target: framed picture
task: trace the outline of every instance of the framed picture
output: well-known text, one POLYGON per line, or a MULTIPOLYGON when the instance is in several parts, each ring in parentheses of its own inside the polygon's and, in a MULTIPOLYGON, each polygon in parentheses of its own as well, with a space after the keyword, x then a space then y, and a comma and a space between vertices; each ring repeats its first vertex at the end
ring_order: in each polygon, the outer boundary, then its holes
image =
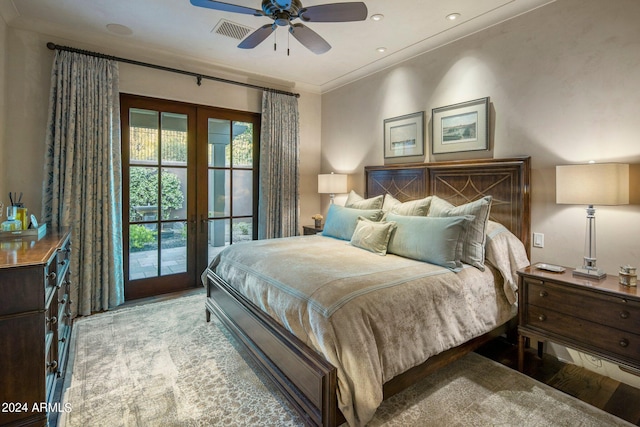
POLYGON ((444 107, 432 109, 432 154, 438 154, 468 151, 488 150, 489 108, 489 97, 478 99, 444 107))
POLYGON ((424 156, 424 111, 384 120, 384 158, 391 158, 413 156, 424 156))

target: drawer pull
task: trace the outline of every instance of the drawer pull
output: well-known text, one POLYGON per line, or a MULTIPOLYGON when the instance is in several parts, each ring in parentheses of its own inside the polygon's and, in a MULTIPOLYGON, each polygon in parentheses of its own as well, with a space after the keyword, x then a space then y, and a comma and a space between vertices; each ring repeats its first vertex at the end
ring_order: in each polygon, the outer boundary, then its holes
POLYGON ((49 281, 51 281, 55 280, 57 276, 55 272, 52 272, 48 274, 48 277, 47 275, 49 281))
POLYGON ((538 317, 539 320, 541 321, 545 321, 547 318, 545 314, 540 314, 538 317))
POLYGON ((629 318, 630 314, 628 311, 624 310, 620 312, 620 316, 622 319, 626 319, 629 318))
POLYGON ((59 304, 64 305, 66 303, 66 299, 62 298, 64 299, 59 300, 59 304))
POLYGON ((547 297, 548 295, 547 291, 543 290, 541 290, 539 294, 540 297, 547 297))
POLYGON ((57 368, 58 364, 56 360, 53 361, 46 364, 48 365, 46 365, 49 370, 53 371, 57 368))
POLYGON ((46 322, 48 323, 55 324, 57 323, 57 318, 58 317, 54 316, 50 318, 46 318, 46 322))
POLYGON ((629 343, 630 342, 626 339, 624 338, 620 340, 619 343, 620 346, 625 348, 628 347, 629 343))

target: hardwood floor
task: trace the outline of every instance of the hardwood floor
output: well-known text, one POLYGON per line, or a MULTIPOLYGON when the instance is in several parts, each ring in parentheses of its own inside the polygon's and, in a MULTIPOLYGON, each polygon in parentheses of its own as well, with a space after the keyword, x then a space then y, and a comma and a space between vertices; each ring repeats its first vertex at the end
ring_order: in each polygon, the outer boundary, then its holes
MULTIPOLYGON (((590 370, 560 361, 552 356, 545 354, 542 359, 538 358, 536 349, 528 349, 525 354, 525 364, 524 373, 533 378, 636 425, 640 425, 640 390, 618 381, 598 374, 590 370)), ((513 369, 517 369, 517 346, 502 338, 498 338, 477 350, 476 352, 513 369)))

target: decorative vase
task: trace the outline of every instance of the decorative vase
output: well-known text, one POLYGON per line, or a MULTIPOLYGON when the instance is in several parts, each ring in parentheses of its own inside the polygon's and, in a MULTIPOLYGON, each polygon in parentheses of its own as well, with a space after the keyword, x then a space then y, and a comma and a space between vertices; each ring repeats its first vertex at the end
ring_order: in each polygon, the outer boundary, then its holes
POLYGON ((320 222, 323 221, 319 219, 315 219, 315 228, 321 228, 322 223, 320 222))

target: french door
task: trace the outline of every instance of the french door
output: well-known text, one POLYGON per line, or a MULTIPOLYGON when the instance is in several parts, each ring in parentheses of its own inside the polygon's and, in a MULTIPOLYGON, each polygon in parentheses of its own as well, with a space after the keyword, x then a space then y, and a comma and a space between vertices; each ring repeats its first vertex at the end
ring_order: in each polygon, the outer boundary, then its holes
POLYGON ((125 245, 125 298, 131 299, 160 294, 199 286, 200 275, 215 254, 228 245, 238 241, 256 238, 257 141, 259 134, 259 115, 123 94, 121 98, 123 183, 123 233, 125 245))

